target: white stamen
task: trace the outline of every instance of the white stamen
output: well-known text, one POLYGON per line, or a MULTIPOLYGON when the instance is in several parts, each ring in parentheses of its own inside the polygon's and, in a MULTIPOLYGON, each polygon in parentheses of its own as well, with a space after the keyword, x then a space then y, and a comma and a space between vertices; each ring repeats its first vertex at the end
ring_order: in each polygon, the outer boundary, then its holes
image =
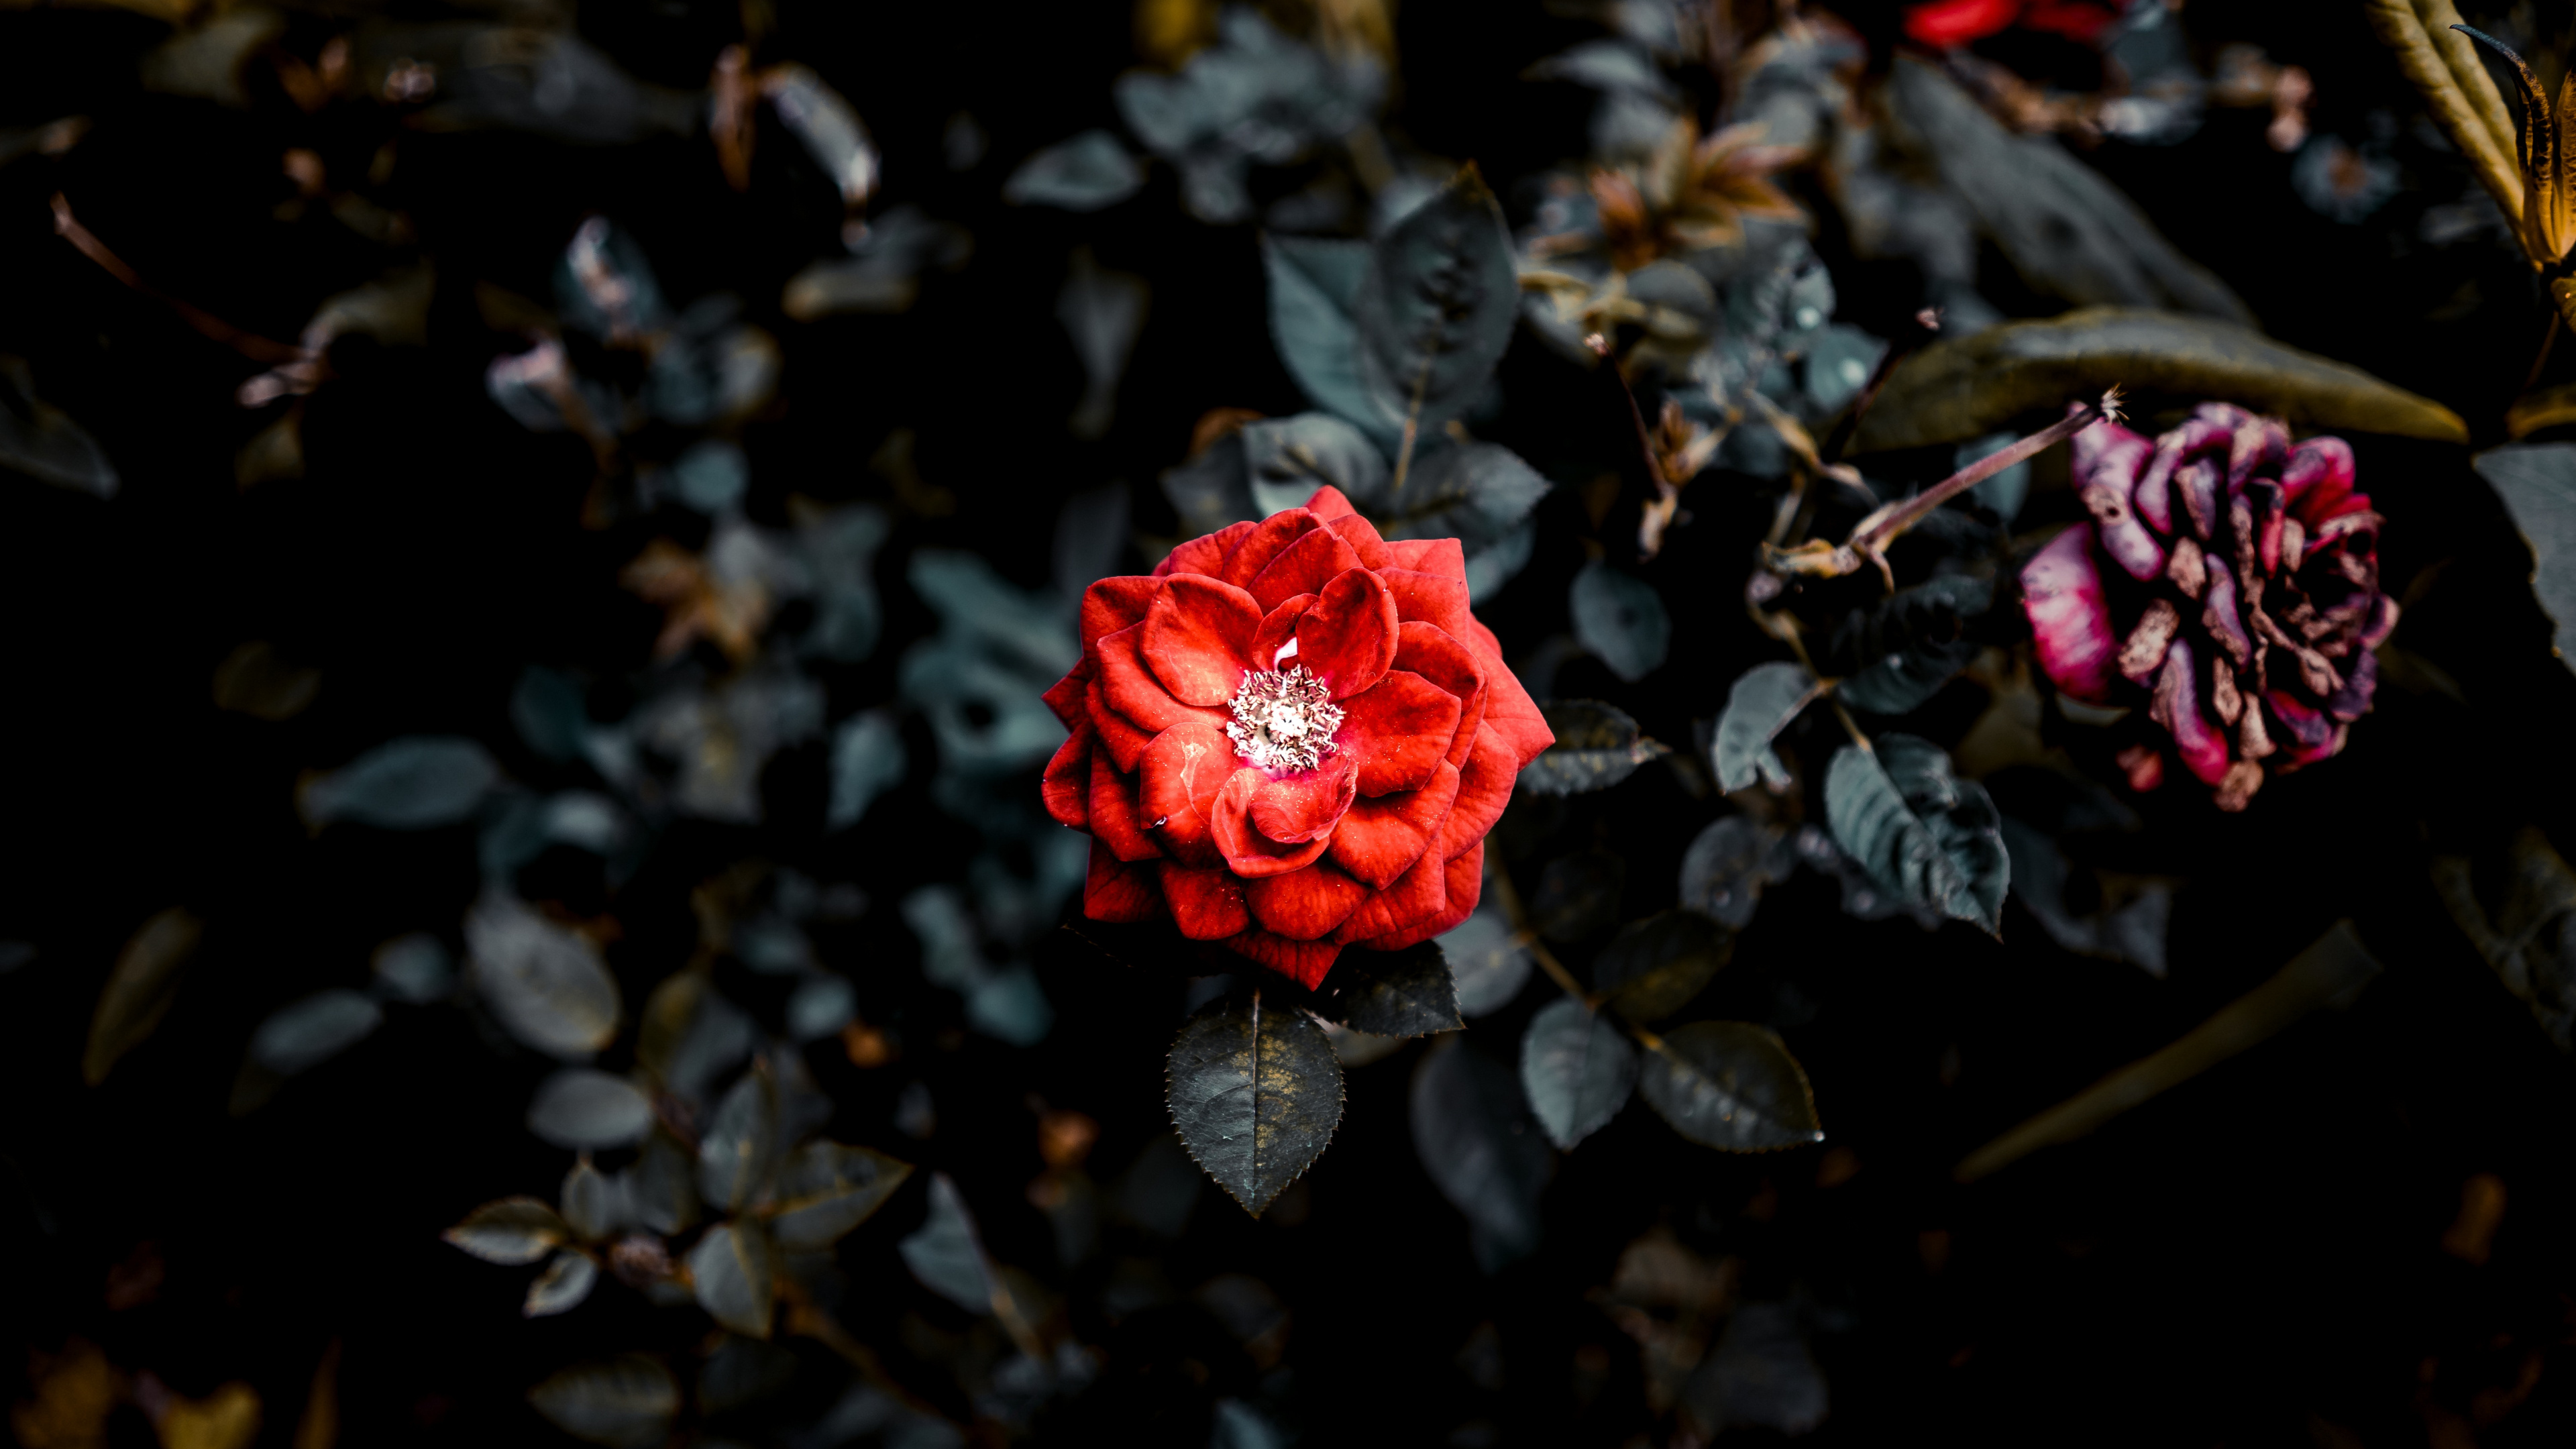
POLYGON ((1225 729, 1239 757, 1261 769, 1312 770, 1323 756, 1338 749, 1331 737, 1344 718, 1344 711, 1332 703, 1327 685, 1299 664, 1282 671, 1246 671, 1243 683, 1230 702, 1233 718, 1225 729))

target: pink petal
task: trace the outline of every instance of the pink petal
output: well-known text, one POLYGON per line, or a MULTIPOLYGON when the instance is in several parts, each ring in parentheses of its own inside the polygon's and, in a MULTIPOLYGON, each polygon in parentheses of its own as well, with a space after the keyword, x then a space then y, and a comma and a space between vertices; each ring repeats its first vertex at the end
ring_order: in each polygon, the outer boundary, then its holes
POLYGON ((1362 565, 1373 570, 1393 566, 1389 548, 1373 525, 1364 517, 1355 512, 1327 519, 1325 526, 1351 546, 1362 565))
POLYGON ((1192 721, 1162 731, 1143 752, 1139 761, 1139 809, 1146 821, 1145 827, 1167 853, 1194 866, 1215 866, 1222 858, 1213 841, 1212 825, 1217 795, 1239 765, 1230 740, 1219 727, 1205 721, 1192 721))
POLYGON ((1454 538, 1425 539, 1389 541, 1386 545, 1389 561, 1386 567, 1427 573, 1465 584, 1463 548, 1459 540, 1454 538))
POLYGON ((1399 950, 1450 931, 1473 912, 1480 897, 1485 850, 1481 839, 1471 849, 1450 859, 1445 866, 1446 906, 1437 916, 1383 936, 1355 943, 1375 950, 1399 950))
POLYGON ((2108 696, 2119 646, 2090 549, 2093 527, 2081 524, 2065 529, 2026 564, 2021 573, 2025 610, 2032 625, 2040 663, 2058 688, 2077 699, 2099 702, 2108 696))
POLYGON ((1328 524, 1335 520, 1357 515, 1344 493, 1330 485, 1322 485, 1302 507, 1319 521, 1328 524))
POLYGON ((2183 762, 2202 782, 2215 786, 2225 777, 2230 761, 2227 739, 2202 713, 2198 676, 2190 641, 2178 637, 2171 645, 2150 709, 2150 716, 2172 734, 2183 762))
POLYGON ((1176 547, 1155 569, 1156 578, 1184 574, 1215 576, 1221 572, 1225 560, 1257 525, 1251 520, 1232 524, 1218 532, 1188 541, 1176 547))
POLYGON ((1473 746, 1476 728, 1482 719, 1486 703, 1485 667, 1468 647, 1435 626, 1416 622, 1401 624, 1394 668, 1421 676, 1461 700, 1461 710, 1446 756, 1452 765, 1463 766, 1473 746))

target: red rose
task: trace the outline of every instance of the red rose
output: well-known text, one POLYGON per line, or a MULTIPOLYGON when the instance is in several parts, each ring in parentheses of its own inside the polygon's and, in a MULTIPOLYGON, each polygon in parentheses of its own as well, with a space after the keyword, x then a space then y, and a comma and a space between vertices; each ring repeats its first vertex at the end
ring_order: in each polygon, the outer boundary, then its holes
POLYGON ((1109 577, 1090 586, 1081 605, 1082 661, 1044 697, 1073 732, 1044 772, 1043 798, 1055 819, 1095 836, 1083 907, 1092 920, 1136 922, 1167 912, 1185 937, 1221 945, 1315 988, 1345 945, 1400 949, 1448 930, 1473 911, 1481 886, 1484 837, 1506 807, 1518 770, 1554 742, 1541 714, 1504 663, 1494 636, 1470 614, 1462 550, 1455 538, 1385 542, 1336 489, 1324 487, 1302 507, 1183 543, 1149 576, 1109 577))

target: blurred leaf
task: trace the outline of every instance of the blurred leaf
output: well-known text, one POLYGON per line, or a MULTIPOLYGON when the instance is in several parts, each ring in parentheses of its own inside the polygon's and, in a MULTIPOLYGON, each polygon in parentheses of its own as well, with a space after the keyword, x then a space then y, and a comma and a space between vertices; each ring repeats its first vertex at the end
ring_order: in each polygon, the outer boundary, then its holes
POLYGON ((714 515, 739 504, 749 488, 749 459, 738 445, 723 439, 705 439, 693 445, 672 462, 670 474, 680 501, 697 512, 714 515))
POLYGON ((1823 1140, 1805 1073, 1777 1036, 1765 1028, 1744 1022, 1711 1021, 1686 1024, 1651 1045, 1638 1080, 1641 1093, 1684 1138, 1723 1150, 1744 1152, 1777 1150, 1823 1140))
POLYGON ((1193 1159, 1247 1211, 1257 1216, 1324 1151, 1340 1121, 1344 1097, 1342 1071, 1327 1035, 1305 1012, 1270 1001, 1256 988, 1248 994, 1222 997, 1191 1018, 1176 1037, 1168 1061, 1167 1101, 1175 1127, 1193 1159))
MULTIPOLYGON (((2026 459, 2007 467, 1976 484, 1971 491, 1977 501, 1995 512, 2007 527, 2015 520, 2029 493, 2032 474, 2031 460, 2026 459)), ((2019 435, 2006 431, 1959 443, 1951 459, 1953 470, 1962 471, 2019 441, 2019 435)))
POLYGON ((745 1218, 710 1226, 686 1259, 697 1301, 721 1325, 737 1333, 765 1341, 771 1334, 775 1305, 776 1254, 764 1229, 745 1218))
POLYGON ((1586 564, 1571 583, 1569 602, 1575 638, 1599 658, 1623 681, 1636 683, 1661 666, 1669 652, 1672 624, 1659 593, 1645 581, 1596 559, 1586 564))
POLYGON ((1088 246, 1074 249, 1066 282, 1058 297, 1056 314, 1071 339, 1087 379, 1086 391, 1067 422, 1076 438, 1095 440, 1106 435, 1113 417, 1118 384, 1144 322, 1151 290, 1143 277, 1098 266, 1088 246))
POLYGON ((2000 914, 2010 877, 2010 859, 1999 833, 2000 817, 1981 785, 1954 777, 1947 754, 1938 746, 1906 734, 1881 735, 1874 752, 1852 744, 1836 753, 1826 780, 1827 812, 1835 840, 1889 892, 1999 936, 2000 914))
POLYGON ((848 718, 834 730, 831 753, 831 791, 826 813, 826 828, 840 831, 858 823, 876 797, 900 784, 908 764, 898 724, 889 710, 867 710, 848 718))
POLYGON ((1862 391, 1888 345, 1858 328, 1842 324, 1831 324, 1815 330, 1803 343, 1803 388, 1808 406, 1816 416, 1829 416, 1839 411, 1862 391))
POLYGON ((627 1175, 610 1176, 594 1167, 585 1151, 567 1173, 558 1197, 562 1217, 582 1241, 596 1242, 605 1240, 629 1226, 635 1217, 627 1175))
POLYGON ((260 1428, 261 1404, 257 1393, 246 1383, 236 1381, 222 1384, 201 1400, 173 1394, 168 1395, 155 1426, 163 1449, 249 1449, 260 1428))
POLYGON ((2519 830, 2504 853, 2498 891, 2489 893, 2493 908, 2481 901, 2471 861, 2458 857, 2436 857, 2432 867, 2434 885, 2457 924, 2511 992, 2526 1003, 2543 1030, 2562 1051, 2576 1050, 2576 875, 2538 827, 2526 826, 2519 830))
POLYGON ((933 267, 954 271, 972 256, 972 236, 961 227, 935 220, 908 204, 893 207, 872 219, 866 235, 850 245, 849 258, 819 260, 805 267, 784 286, 780 308, 792 319, 808 322, 839 313, 891 314, 906 311, 918 296, 920 274, 933 267))
POLYGON ((567 1249, 558 1251, 542 1273, 531 1282, 522 1309, 524 1317, 549 1316, 569 1311, 587 1298, 598 1278, 598 1264, 582 1252, 567 1249))
POLYGON ((212 697, 217 708, 274 723, 293 718, 311 704, 318 693, 321 677, 319 670, 291 665, 264 641, 253 640, 238 647, 219 665, 212 680, 212 697))
POLYGON ((664 1236, 680 1234, 698 1222, 700 1205, 695 1185, 696 1163, 688 1147, 664 1129, 656 1128, 647 1138, 634 1165, 624 1174, 628 1197, 640 1225, 664 1236))
POLYGON ((1400 435, 1400 421, 1390 430, 1374 411, 1360 371, 1357 327, 1352 315, 1370 266, 1370 247, 1362 241, 1264 235, 1262 242, 1269 293, 1269 319, 1274 344, 1283 363, 1309 399, 1328 413, 1371 431, 1383 446, 1400 435))
POLYGON ((953 1181, 944 1173, 934 1173, 929 1184, 929 1210, 921 1227, 898 1243, 898 1252, 914 1276, 926 1286, 971 1313, 982 1315, 992 1313, 995 1286, 971 1217, 953 1181))
MULTIPOLYGON (((145 90, 212 101, 245 110, 250 104, 241 73, 247 60, 284 33, 286 17, 264 7, 248 7, 210 16, 193 28, 182 30, 142 57, 140 71, 145 90)), ((157 0, 146 13, 182 22, 195 7, 192 0, 157 0)))
POLYGON ((1410 1123, 1416 1151, 1433 1183, 1469 1220, 1473 1246, 1480 1265, 1490 1274, 1536 1250, 1540 1234, 1539 1198, 1553 1170, 1553 1156, 1524 1102, 1521 1086, 1512 1071, 1452 1036, 1434 1045, 1417 1066, 1410 1089, 1410 1123))
POLYGON ((2011 322, 1935 343, 1898 364, 1856 434, 1853 451, 1866 453, 1959 442, 1995 432, 2026 413, 2059 411, 2068 400, 2096 396, 2112 385, 2191 398, 2215 397, 2281 417, 2302 429, 2356 431, 2466 444, 2467 428, 2448 408, 2391 386, 2355 368, 2285 346, 2242 326, 2204 318, 2098 306, 2043 320, 2011 322))
POLYGON ((699 1146, 698 1192, 711 1204, 727 1212, 744 1210, 759 1198, 779 1164, 785 1144, 780 1140, 779 1103, 775 1078, 757 1061, 724 1096, 707 1124, 699 1146))
POLYGON ((810 977, 798 984, 787 1003, 785 1019, 788 1035, 800 1044, 836 1034, 854 1019, 856 1012, 856 990, 845 977, 827 974, 810 977))
POLYGON ((513 689, 509 705, 512 722, 525 743, 545 759, 567 761, 581 757, 589 724, 583 689, 577 681, 561 671, 540 666, 524 668, 513 689))
POLYGON ((312 829, 340 820, 387 829, 425 829, 457 823, 471 816, 501 779, 498 766, 478 742, 460 737, 412 736, 380 745, 341 769, 309 777, 298 791, 299 810, 312 829))
POLYGON ((619 146, 666 134, 687 135, 698 127, 700 106, 691 95, 637 82, 600 51, 573 35, 529 27, 452 21, 440 24, 370 26, 356 33, 357 69, 369 91, 382 92, 383 78, 399 60, 434 69, 437 100, 412 122, 431 131, 513 128, 576 146, 619 146))
POLYGON ((801 651, 844 662, 859 662, 871 656, 878 642, 882 611, 873 576, 874 556, 890 528, 885 512, 870 504, 854 504, 825 509, 803 507, 801 500, 791 500, 790 511, 798 526, 798 546, 814 586, 815 622, 800 643, 801 651))
POLYGON ((665 1441, 679 1408, 679 1386, 667 1367, 657 1358, 633 1353, 563 1369, 531 1389, 529 1400, 546 1419, 577 1438, 618 1449, 648 1449, 665 1441))
POLYGON ((1164 470, 1160 477, 1160 489, 1173 506, 1183 530, 1194 535, 1217 532, 1232 522, 1260 517, 1263 511, 1252 501, 1247 463, 1247 444, 1239 428, 1209 442, 1180 464, 1164 470))
POLYGON ((1459 1010, 1466 1017, 1482 1016, 1505 1007, 1522 991, 1535 963, 1500 909, 1487 899, 1461 923, 1437 939, 1450 966, 1459 1010))
POLYGON ((1511 241, 1499 204, 1471 164, 1430 200, 1375 242, 1352 311, 1360 343, 1359 372, 1374 427, 1401 431, 1412 418, 1420 433, 1430 434, 1477 402, 1510 340, 1519 309, 1519 288, 1511 241))
POLYGON ((967 992, 966 1013, 970 1027, 1014 1046, 1032 1046, 1044 1038, 1054 1023, 1054 1013, 1034 972, 1024 965, 1000 968, 977 983, 967 992))
POLYGON ((1732 953, 1731 935, 1714 921, 1690 910, 1670 910, 1626 926, 1596 957, 1592 967, 1593 984, 1605 1004, 1633 1023, 1645 1024, 1660 1020, 1681 1009, 1713 979, 1732 953))
POLYGON ((1058 515, 1052 546, 1052 579, 1059 597, 1078 600, 1091 583, 1120 572, 1119 564, 1130 543, 1132 511, 1129 487, 1124 481, 1114 480, 1068 493, 1058 515))
POLYGON ((1966 636, 1963 620, 1985 611, 1991 596, 1991 582, 1963 575, 1944 575, 1894 594, 1871 609, 1854 614, 1836 631, 1835 652, 1849 650, 1868 662, 1838 686, 1837 695, 1858 709, 1881 715, 1902 715, 1925 703, 1974 658, 1980 645, 1966 636))
POLYGON ((1557 742, 1522 770, 1518 785, 1540 795, 1562 795, 1606 789, 1626 779, 1639 765, 1669 753, 1668 747, 1640 735, 1636 721, 1613 706, 1593 700, 1552 700, 1542 704, 1542 713, 1557 742))
POLYGON ((1321 486, 1333 486, 1364 510, 1382 502, 1390 470, 1376 445, 1355 426, 1328 413, 1311 412, 1284 419, 1253 421, 1240 429, 1253 507, 1261 517, 1304 505, 1321 486))
POLYGON ((36 399, 31 374, 23 360, 0 356, 0 466, 55 486, 85 491, 103 499, 115 497, 120 485, 119 475, 98 443, 61 411, 36 399))
POLYGON ((382 1007, 360 992, 336 988, 308 996, 273 1013, 253 1032, 249 1056, 263 1067, 282 1076, 292 1076, 321 1063, 366 1037, 382 1022, 382 1007))
POLYGON ((756 1043, 756 1029, 747 1016, 711 987, 705 972, 686 971, 674 974, 655 989, 648 1001, 639 1033, 638 1065, 661 1084, 663 1089, 693 1104, 704 1102, 716 1079, 746 1058, 756 1043))
POLYGON ((1045 205, 1078 212, 1096 211, 1126 200, 1144 185, 1144 170, 1109 131, 1094 127, 1033 154, 1014 171, 1001 187, 1004 200, 1014 205, 1045 205))
POLYGON ((762 91, 782 121, 837 189, 845 206, 856 208, 864 203, 875 188, 879 168, 877 154, 864 124, 849 103, 808 67, 791 63, 771 67, 762 74, 762 91))
POLYGON ((2480 454, 2473 460, 2476 470, 2498 494, 2533 553, 2532 585, 2541 605, 2556 627, 2552 650, 2570 670, 2576 670, 2576 443, 2505 445, 2480 454))
POLYGON ((74 1335, 56 1355, 32 1347, 27 1354, 27 1372, 33 1398, 13 1404, 8 1422, 23 1449, 101 1449, 108 1444, 107 1425, 120 1400, 119 1374, 96 1345, 74 1335))
POLYGON ((770 1342, 728 1334, 700 1368, 697 1397, 702 1411, 711 1417, 771 1397, 785 1388, 794 1378, 800 1362, 794 1353, 770 1342))
POLYGON ((1793 1309, 1779 1303, 1743 1303, 1734 1309, 1710 1354, 1691 1377, 1683 1394, 1687 1418, 1704 1435, 1712 1437, 1724 1430, 1769 1429, 1790 1437, 1810 1433, 1824 1421, 1829 1407, 1825 1375, 1799 1331, 1793 1309))
POLYGON ((424 1004, 446 998, 454 988, 454 973, 447 949, 437 938, 422 932, 391 939, 378 947, 372 957, 372 971, 380 990, 393 999, 411 1004, 424 1004))
POLYGON ((102 1083, 119 1059, 151 1035, 172 1006, 183 969, 201 939, 202 923, 186 910, 174 906, 152 916, 128 940, 112 970, 93 1015, 82 1060, 83 1079, 92 1087, 102 1083))
POLYGON ((1695 837, 1682 858, 1678 893, 1681 905, 1739 931, 1752 921, 1764 885, 1786 880, 1797 864, 1783 830, 1761 824, 1748 815, 1732 813, 1713 822, 1695 837))
POLYGON ((1529 904, 1529 924, 1539 936, 1562 944, 1575 942, 1610 928, 1618 919, 1627 870, 1621 856, 1595 847, 1557 858, 1544 868, 1529 904))
POLYGON ((502 1025, 521 1043, 562 1059, 580 1060, 606 1046, 616 1033, 621 1007, 618 990, 595 945, 579 934, 549 921, 528 906, 500 892, 486 891, 466 917, 465 934, 475 987, 502 1025))
POLYGON ((445 1241, 485 1261, 512 1266, 533 1263, 572 1237, 570 1227, 547 1205, 532 1197, 514 1196, 487 1203, 473 1210, 464 1220, 441 1235, 445 1241))
POLYGON ((817 1140, 790 1154, 780 1175, 771 1232, 780 1247, 790 1252, 826 1248, 870 1217, 910 1175, 911 1165, 868 1148, 817 1140))
POLYGON ((1449 964, 1436 940, 1398 951, 1388 952, 1348 948, 1341 954, 1330 976, 1330 999, 1343 1024, 1354 1030, 1384 1037, 1405 1038, 1459 1029, 1463 1026, 1449 964))
POLYGON ((1286 1449, 1291 1442, 1287 1434, 1271 1423, 1250 1405, 1234 1398, 1220 1398, 1214 1405, 1213 1427, 1208 1449, 1286 1449))
POLYGON ((2172 888, 2152 882, 2124 906, 2079 916, 2068 908, 2064 891, 2072 869, 2065 855, 2048 833, 2009 816, 2001 818, 1999 828, 2010 858, 2010 888, 2058 945, 2079 954, 2132 962, 2159 978, 2166 974, 2166 933, 2172 907, 2172 888))
POLYGON ((1635 1048, 1617 1028, 1579 1000, 1562 996, 1539 1010, 1521 1039, 1520 1079, 1532 1109, 1552 1144, 1568 1151, 1611 1119, 1626 1102, 1637 1081, 1638 1066, 1635 1048))
POLYGON ((1735 681, 1715 732, 1711 755, 1721 790, 1731 792, 1751 787, 1757 776, 1776 790, 1786 788, 1790 778, 1770 743, 1817 693, 1817 683, 1803 666, 1783 660, 1755 665, 1735 681))
POLYGON ((586 1150, 622 1147, 640 1140, 651 1127, 655 1117, 649 1097, 625 1079, 597 1069, 575 1067, 558 1070, 539 1085, 527 1113, 528 1130, 553 1146, 586 1150))

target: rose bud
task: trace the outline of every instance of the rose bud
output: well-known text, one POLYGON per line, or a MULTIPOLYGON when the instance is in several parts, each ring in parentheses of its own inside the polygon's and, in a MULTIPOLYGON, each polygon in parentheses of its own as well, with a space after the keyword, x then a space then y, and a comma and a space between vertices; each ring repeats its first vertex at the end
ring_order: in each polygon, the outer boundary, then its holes
POLYGON ((2381 591, 2376 546, 2381 520, 2354 486, 2350 445, 2328 436, 2293 444, 2283 423, 2211 402, 2152 443, 2114 422, 2096 423, 2073 439, 2073 482, 2092 520, 2067 529, 2030 560, 2020 576, 2040 662, 2062 693, 2095 704, 2141 705, 2166 736, 2157 749, 2125 751, 2120 762, 2135 790, 2156 788, 2168 754, 2213 790, 2221 809, 2243 810, 2269 771, 2288 771, 2338 753, 2350 723, 2369 711, 2376 682, 2375 648, 2395 628, 2397 605, 2381 591))
POLYGON ((1150 576, 1109 577, 1090 586, 1080 607, 1081 662, 1045 697, 1073 733, 1046 769, 1042 792, 1051 815, 1094 836, 1083 910, 1093 920, 1132 922, 1168 915, 1185 938, 1214 943, 1315 988, 1344 948, 1402 949, 1450 929, 1472 912, 1481 890, 1484 838, 1504 810, 1520 768, 1555 742, 1538 709, 1503 662, 1496 638, 1470 613, 1462 550, 1455 538, 1386 542, 1335 488, 1323 487, 1305 505, 1181 544, 1150 576))

